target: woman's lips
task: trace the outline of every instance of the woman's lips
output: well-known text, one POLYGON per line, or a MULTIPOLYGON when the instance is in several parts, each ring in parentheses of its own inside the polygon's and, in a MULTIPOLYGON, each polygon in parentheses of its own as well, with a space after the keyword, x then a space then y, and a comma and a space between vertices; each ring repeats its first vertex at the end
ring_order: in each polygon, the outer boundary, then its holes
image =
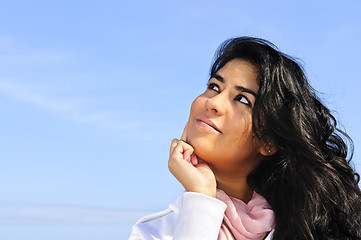
POLYGON ((202 127, 205 127, 206 129, 210 129, 219 133, 222 133, 217 126, 211 119, 201 116, 196 119, 196 124, 202 127))

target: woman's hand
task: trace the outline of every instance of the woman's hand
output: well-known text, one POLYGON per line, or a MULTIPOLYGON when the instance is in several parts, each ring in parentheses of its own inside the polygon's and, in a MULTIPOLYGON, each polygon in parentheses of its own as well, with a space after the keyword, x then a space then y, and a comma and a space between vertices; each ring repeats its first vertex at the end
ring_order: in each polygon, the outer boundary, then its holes
POLYGON ((183 186, 188 192, 195 192, 204 194, 212 197, 216 197, 216 180, 214 174, 207 163, 200 159, 194 154, 194 150, 192 146, 187 143, 187 123, 182 134, 181 140, 173 139, 171 144, 170 151, 170 155, 168 165, 170 171, 183 186))

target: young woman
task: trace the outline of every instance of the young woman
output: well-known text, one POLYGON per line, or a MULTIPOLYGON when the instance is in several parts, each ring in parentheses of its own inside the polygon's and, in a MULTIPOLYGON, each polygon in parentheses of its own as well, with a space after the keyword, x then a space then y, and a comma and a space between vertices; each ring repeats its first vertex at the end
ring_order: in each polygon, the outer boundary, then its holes
POLYGON ((134 226, 130 239, 194 239, 275 239, 361 239, 361 192, 358 185, 359 176, 350 166, 348 156, 348 142, 352 150, 352 141, 346 134, 336 128, 336 120, 319 100, 310 86, 301 67, 290 57, 277 50, 270 42, 258 38, 242 37, 228 40, 221 45, 211 70, 207 89, 192 104, 189 118, 180 140, 174 139, 171 144, 169 162, 170 171, 184 187, 186 191, 166 210, 141 219, 134 226))

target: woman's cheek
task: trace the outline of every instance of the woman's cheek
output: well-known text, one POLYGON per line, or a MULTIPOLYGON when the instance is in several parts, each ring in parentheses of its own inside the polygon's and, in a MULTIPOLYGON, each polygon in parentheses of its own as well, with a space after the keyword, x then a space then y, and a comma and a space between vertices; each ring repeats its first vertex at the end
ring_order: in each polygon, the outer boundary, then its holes
POLYGON ((194 100, 191 105, 191 109, 190 114, 191 115, 201 110, 203 104, 204 107, 204 100, 205 102, 203 95, 203 94, 201 95, 194 99, 194 100))
POLYGON ((205 101, 203 100, 202 99, 201 95, 200 95, 192 102, 191 106, 190 113, 188 121, 188 130, 189 128, 190 127, 194 127, 194 125, 196 121, 197 116, 204 110, 204 106, 203 108, 201 107, 205 105, 201 103, 205 101))

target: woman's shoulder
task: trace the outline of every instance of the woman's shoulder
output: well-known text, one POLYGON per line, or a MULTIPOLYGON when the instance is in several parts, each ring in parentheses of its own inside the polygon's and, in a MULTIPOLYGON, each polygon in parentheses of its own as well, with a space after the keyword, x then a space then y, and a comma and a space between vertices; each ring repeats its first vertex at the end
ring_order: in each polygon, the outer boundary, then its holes
MULTIPOLYGON (((165 239, 173 239, 176 227, 184 233, 186 228, 187 230, 191 229, 194 224, 198 225, 202 222, 211 222, 217 219, 222 220, 224 211, 226 207, 224 203, 217 199, 206 196, 201 194, 188 192, 184 192, 172 203, 164 210, 144 217, 138 220, 133 227, 131 236, 128 240, 136 240, 140 239, 144 240, 165 239), (211 221, 207 221, 207 218, 211 218, 211 221)), ((203 227, 199 227, 197 231, 201 231, 203 227)), ((209 229, 204 229, 205 231, 209 231, 209 229)), ((208 224, 200 224, 206 226, 208 224)))
POLYGON ((130 240, 142 239, 143 240, 164 239, 163 236, 170 236, 172 233, 174 224, 176 220, 176 216, 172 210, 168 208, 164 210, 144 217, 138 220, 134 226, 133 226, 131 235, 129 239, 130 240))
POLYGON ((149 222, 158 220, 159 219, 163 218, 171 214, 172 214, 173 211, 169 208, 166 209, 158 212, 157 212, 147 215, 139 219, 136 223, 137 224, 141 224, 149 222))
POLYGON ((183 194, 181 194, 175 201, 170 204, 167 209, 157 212, 151 214, 143 217, 138 220, 133 226, 131 235, 129 240, 143 239, 147 240, 148 239, 164 239, 164 236, 170 236, 173 230, 173 227, 177 218, 177 215, 182 202, 183 194))

